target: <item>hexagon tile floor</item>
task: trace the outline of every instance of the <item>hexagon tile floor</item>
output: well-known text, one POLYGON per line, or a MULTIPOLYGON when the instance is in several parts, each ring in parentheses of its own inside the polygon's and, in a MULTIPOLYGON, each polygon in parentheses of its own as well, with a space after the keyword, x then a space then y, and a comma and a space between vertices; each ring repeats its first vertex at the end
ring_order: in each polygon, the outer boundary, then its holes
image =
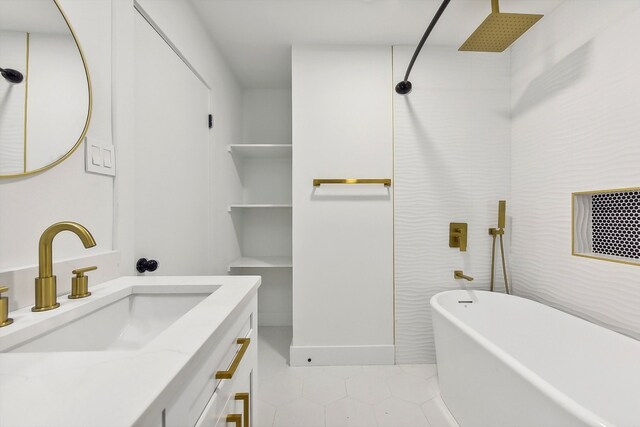
POLYGON ((431 365, 340 366, 322 367, 288 367, 288 355, 291 338, 291 328, 275 327, 259 327, 259 376, 256 427, 458 427, 439 395, 436 366, 431 365))

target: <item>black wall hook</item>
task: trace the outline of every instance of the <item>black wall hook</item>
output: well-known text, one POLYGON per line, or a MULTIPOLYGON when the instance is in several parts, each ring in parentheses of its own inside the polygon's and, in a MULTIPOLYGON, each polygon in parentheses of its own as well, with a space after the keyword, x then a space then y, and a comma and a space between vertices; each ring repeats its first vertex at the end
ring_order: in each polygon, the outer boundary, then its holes
POLYGON ((145 258, 141 258, 137 261, 136 266, 136 268, 139 273, 143 273, 148 271, 152 272, 156 271, 159 265, 157 261, 152 259, 148 260, 145 258))

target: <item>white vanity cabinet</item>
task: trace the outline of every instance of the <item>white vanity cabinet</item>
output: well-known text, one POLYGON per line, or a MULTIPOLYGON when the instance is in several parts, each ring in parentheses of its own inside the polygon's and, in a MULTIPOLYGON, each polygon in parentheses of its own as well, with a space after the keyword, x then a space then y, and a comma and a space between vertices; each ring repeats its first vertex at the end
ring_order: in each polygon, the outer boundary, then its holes
POLYGON ((134 426, 139 427, 249 426, 256 398, 257 366, 257 292, 262 280, 259 276, 137 276, 118 278, 93 287, 91 297, 61 304, 60 309, 34 314, 28 306, 10 313, 17 320, 8 328, 0 328, 0 426, 23 427, 38 426, 91 427, 134 426), (70 410, 67 404, 83 396, 92 396, 85 403, 70 410), (237 422, 227 423, 228 414, 237 414, 237 422), (41 402, 37 411, 30 410, 33 401, 41 402), (19 349, 26 344, 33 346, 25 351, 19 349), (34 373, 29 375, 15 375, 15 372, 34 373), (77 342, 82 342, 84 347, 78 349, 77 342))
POLYGON ((221 334, 222 338, 214 340, 195 363, 188 374, 190 378, 174 402, 165 409, 164 418, 160 425, 164 427, 182 427, 186 426, 209 427, 219 426, 248 427, 252 425, 252 418, 255 385, 257 381, 257 298, 253 297, 250 303, 243 308, 239 308, 239 314, 229 319, 229 327, 221 334), (227 421, 227 415, 235 415, 239 422, 227 421))

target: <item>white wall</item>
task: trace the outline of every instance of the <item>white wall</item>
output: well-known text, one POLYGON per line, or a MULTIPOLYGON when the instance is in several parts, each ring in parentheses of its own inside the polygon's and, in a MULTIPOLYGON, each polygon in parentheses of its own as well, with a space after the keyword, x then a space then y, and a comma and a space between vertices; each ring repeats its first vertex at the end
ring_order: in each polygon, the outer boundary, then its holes
MULTIPOLYGON (((425 47, 411 74, 413 91, 405 96, 394 94, 395 184, 395 241, 396 363, 436 363, 429 300, 437 292, 465 287, 469 289, 489 289, 491 242, 487 228, 497 226, 497 200, 507 199, 509 186, 509 54, 495 55, 460 53, 453 48, 439 48, 425 47), (468 251, 464 253, 448 246, 449 222, 468 222, 468 251), (453 279, 454 269, 476 278, 472 283, 453 279)), ((400 81, 414 51, 414 47, 394 47, 394 82, 400 81)), ((502 281, 498 279, 498 289, 502 289, 502 281)))
POLYGON ((191 5, 184 1, 162 0, 139 0, 139 5, 189 63, 200 75, 211 89, 211 111, 214 117, 214 127, 210 133, 211 153, 211 183, 213 204, 211 214, 212 274, 225 274, 229 263, 240 255, 240 243, 234 229, 233 221, 227 210, 227 206, 238 201, 242 194, 240 178, 231 157, 227 151, 228 144, 240 143, 242 138, 242 91, 223 57, 203 26, 191 5))
MULTIPOLYGON (((57 259, 79 257, 112 249, 113 197, 113 178, 84 173, 84 149, 79 149, 67 160, 53 169, 31 177, 0 180, 0 271, 37 264, 38 240, 43 230, 54 222, 68 220, 80 222, 90 230, 96 239, 97 247, 88 250, 84 248, 77 238, 69 233, 62 233, 55 241, 55 255, 57 259)), ((60 3, 74 26, 87 58, 92 79, 94 95, 93 116, 87 137, 110 142, 112 133, 111 108, 111 0, 98 0, 89 2, 78 0, 61 0, 60 3)), ((65 100, 60 99, 61 109, 65 100)), ((24 286, 33 286, 30 282, 24 286)))
MULTIPOLYGON (((117 152, 117 174, 116 179, 84 172, 84 150, 80 149, 60 165, 39 175, 18 179, 0 180, 0 271, 5 271, 3 283, 33 289, 33 283, 11 278, 24 276, 10 271, 32 271, 28 267, 37 265, 37 245, 41 232, 52 223, 62 220, 75 220, 85 225, 93 234, 98 244, 96 248, 86 250, 71 233, 64 233, 55 239, 55 260, 73 260, 62 264, 60 274, 65 275, 68 268, 84 265, 89 255, 109 252, 113 247, 120 252, 120 263, 114 263, 109 255, 109 274, 97 274, 95 284, 119 274, 134 274, 134 198, 133 77, 131 70, 133 59, 133 22, 134 12, 132 0, 59 0, 72 23, 88 60, 93 86, 93 116, 87 137, 115 143, 117 152)), ((213 272, 225 274, 227 264, 239 254, 239 246, 226 205, 242 196, 239 180, 226 150, 227 144, 242 140, 242 94, 231 72, 186 2, 152 1, 154 14, 174 40, 202 72, 213 89, 212 102, 216 125, 212 133, 212 176, 213 198, 219 202, 212 207, 213 235, 211 239, 214 253, 213 272)), ((29 300, 25 292, 18 292, 21 300, 29 300)))
POLYGON ((291 144, 291 90, 281 89, 251 89, 244 91, 243 102, 243 142, 255 144, 291 144))
POLYGON ((571 256, 571 192, 590 190, 640 186, 640 121, 637 116, 640 109, 640 53, 636 47, 640 25, 640 3, 634 0, 625 1, 567 0, 539 23, 512 50, 512 179, 511 212, 513 218, 511 266, 514 292, 559 308, 640 339, 640 271, 638 267, 571 256))
POLYGON ((392 178, 393 172, 391 73, 391 47, 295 46, 292 53, 293 143, 293 337, 290 361, 292 365, 361 364, 393 364, 393 189, 374 185, 312 187, 313 178, 392 178))
POLYGON ((116 147, 117 165, 117 173, 114 184, 114 197, 113 214, 114 218, 113 245, 120 253, 121 259, 118 275, 131 275, 136 273, 135 269, 134 246, 135 225, 134 158, 134 109, 135 105, 134 92, 134 75, 132 69, 134 58, 134 46, 131 42, 134 38, 134 24, 135 12, 133 6, 133 0, 112 0, 112 118, 113 140, 116 147))

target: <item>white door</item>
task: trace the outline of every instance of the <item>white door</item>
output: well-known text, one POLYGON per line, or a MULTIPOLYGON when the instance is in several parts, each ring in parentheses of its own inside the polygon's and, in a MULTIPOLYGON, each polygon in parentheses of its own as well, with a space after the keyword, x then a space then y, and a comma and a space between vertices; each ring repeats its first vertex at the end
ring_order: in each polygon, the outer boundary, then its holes
POLYGON ((207 121, 209 106, 209 90, 141 15, 136 12, 135 33, 135 239, 136 256, 157 259, 160 266, 157 273, 164 275, 194 275, 211 273, 210 246, 210 191, 209 171, 210 167, 209 132, 207 121))

